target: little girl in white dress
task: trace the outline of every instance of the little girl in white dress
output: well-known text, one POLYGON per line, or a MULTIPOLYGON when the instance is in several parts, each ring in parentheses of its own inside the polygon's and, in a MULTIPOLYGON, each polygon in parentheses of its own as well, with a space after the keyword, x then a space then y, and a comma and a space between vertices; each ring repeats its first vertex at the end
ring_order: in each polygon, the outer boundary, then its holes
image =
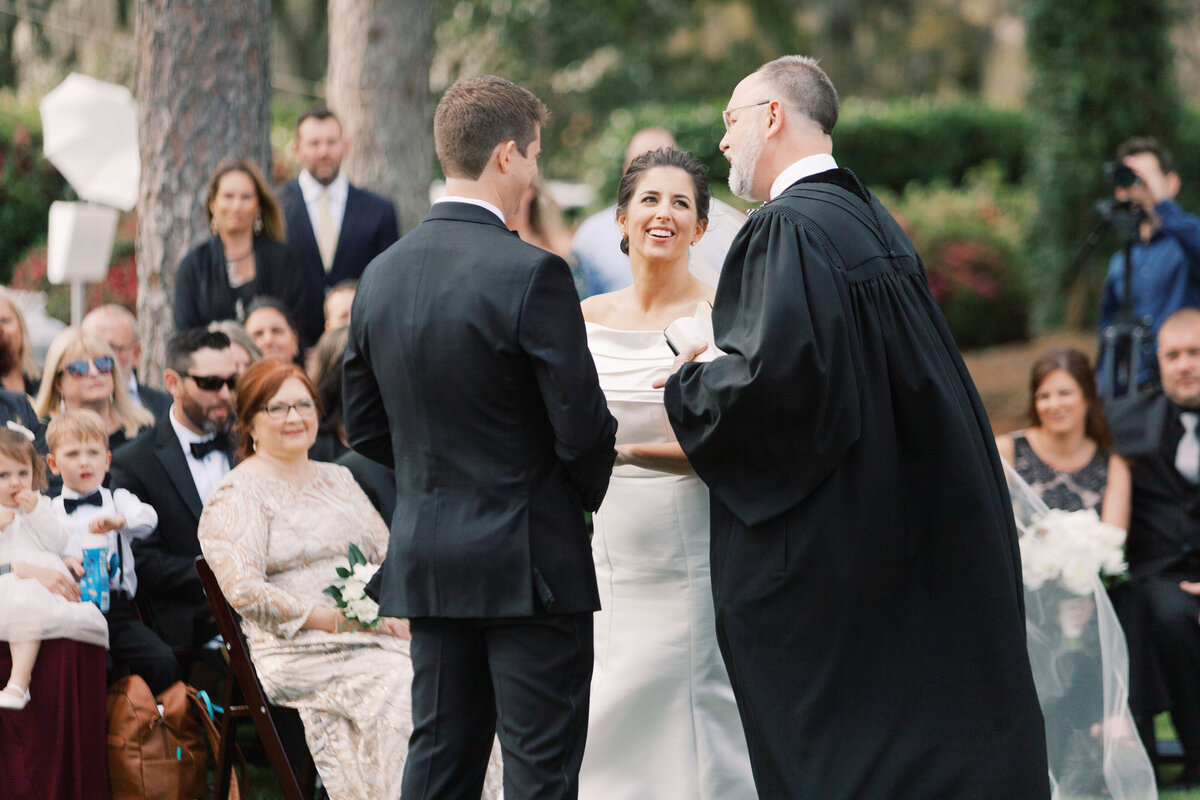
POLYGON ((58 637, 108 647, 107 623, 98 607, 91 603, 81 603, 52 592, 35 577, 18 577, 17 565, 27 568, 56 571, 70 578, 70 573, 59 555, 67 542, 67 534, 53 510, 51 501, 36 490, 46 486, 45 468, 32 443, 33 434, 12 421, 6 428, 0 428, 0 573, 0 641, 8 642, 13 664, 7 684, 0 692, 0 709, 23 709, 30 700, 29 686, 41 641, 58 637))

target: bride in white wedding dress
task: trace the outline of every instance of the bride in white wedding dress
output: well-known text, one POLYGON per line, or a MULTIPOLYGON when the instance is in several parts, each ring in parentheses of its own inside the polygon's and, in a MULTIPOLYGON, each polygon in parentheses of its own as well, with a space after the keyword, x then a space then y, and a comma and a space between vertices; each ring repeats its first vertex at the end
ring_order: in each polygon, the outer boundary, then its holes
POLYGON ((595 659, 587 743, 580 775, 580 797, 584 800, 737 800, 756 797, 742 726, 716 638, 709 568, 709 503, 707 489, 690 469, 665 414, 662 390, 651 388, 655 379, 668 376, 673 357, 661 331, 676 318, 692 316, 698 304, 712 301, 713 289, 688 273, 689 248, 705 233, 709 198, 705 168, 689 154, 672 149, 646 153, 632 161, 619 188, 617 214, 635 278, 632 287, 589 298, 583 304, 589 343, 610 410, 618 420, 617 463, 602 509, 594 516, 593 550, 602 608, 595 616, 595 659))

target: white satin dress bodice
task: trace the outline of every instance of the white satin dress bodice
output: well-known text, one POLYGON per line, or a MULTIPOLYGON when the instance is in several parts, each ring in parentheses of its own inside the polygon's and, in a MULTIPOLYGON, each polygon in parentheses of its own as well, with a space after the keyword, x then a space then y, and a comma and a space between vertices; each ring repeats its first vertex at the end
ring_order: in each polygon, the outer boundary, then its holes
MULTIPOLYGON (((697 477, 672 475, 627 465, 615 468, 602 508, 594 515, 593 550, 602 608, 595 616, 595 659, 587 743, 579 780, 582 800, 742 800, 756 797, 743 733, 728 676, 717 646, 709 567, 709 502, 707 489, 697 477)), ((652 389, 653 380, 668 374, 673 358, 660 331, 623 331, 587 323, 589 344, 610 410, 618 421, 617 444, 675 442, 664 407, 662 390, 652 389)))

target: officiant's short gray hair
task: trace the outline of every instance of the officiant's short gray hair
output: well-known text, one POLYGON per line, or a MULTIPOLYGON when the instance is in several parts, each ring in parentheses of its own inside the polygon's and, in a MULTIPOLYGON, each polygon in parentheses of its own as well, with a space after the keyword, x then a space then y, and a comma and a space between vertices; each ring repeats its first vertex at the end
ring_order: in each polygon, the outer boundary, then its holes
POLYGON ((778 58, 761 66, 757 71, 770 86, 781 94, 787 105, 800 112, 818 124, 826 135, 831 135, 839 117, 839 100, 836 90, 827 74, 819 67, 816 59, 804 56, 792 55, 778 58))

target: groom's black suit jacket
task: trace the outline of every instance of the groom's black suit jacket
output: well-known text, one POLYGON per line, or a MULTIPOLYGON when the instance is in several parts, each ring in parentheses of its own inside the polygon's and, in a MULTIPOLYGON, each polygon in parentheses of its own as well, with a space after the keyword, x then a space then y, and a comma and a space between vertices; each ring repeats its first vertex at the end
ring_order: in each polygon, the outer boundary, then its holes
POLYGON ((492 212, 470 203, 437 203, 421 225, 369 265, 356 293, 344 366, 344 408, 347 436, 353 449, 395 470, 396 498, 388 556, 382 571, 381 611, 386 615, 408 617, 485 618, 530 616, 536 611, 535 597, 551 613, 587 612, 600 607, 583 511, 597 509, 606 491, 613 463, 616 422, 609 414, 587 346, 583 320, 568 267, 562 259, 519 240, 492 212))

